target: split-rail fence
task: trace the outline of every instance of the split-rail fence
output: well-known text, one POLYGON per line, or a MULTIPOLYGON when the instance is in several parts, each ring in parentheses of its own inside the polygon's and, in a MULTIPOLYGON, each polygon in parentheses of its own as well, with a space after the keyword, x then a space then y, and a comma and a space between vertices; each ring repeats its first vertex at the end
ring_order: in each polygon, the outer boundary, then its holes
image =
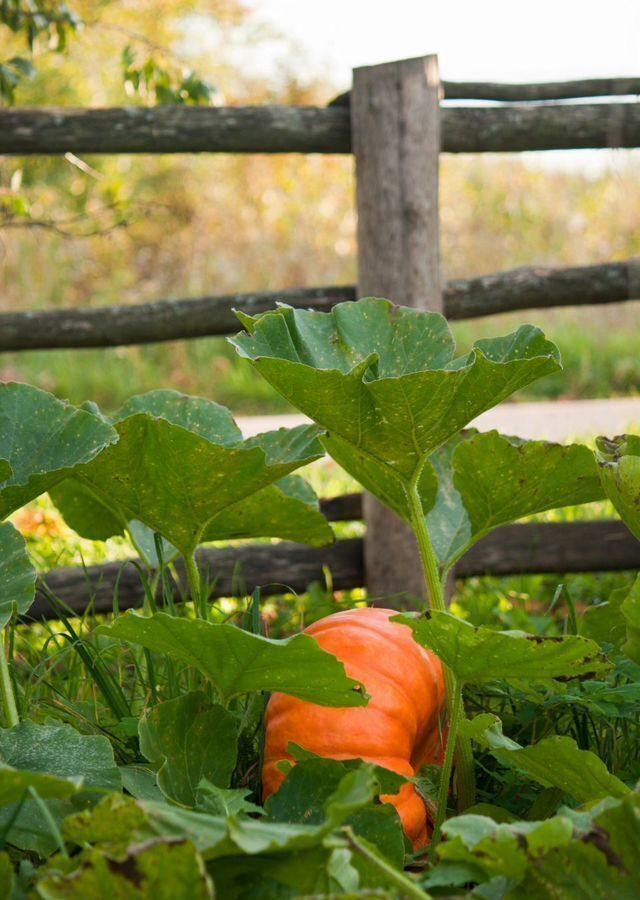
MULTIPOLYGON (((640 300, 640 259, 555 270, 538 266, 441 283, 439 252, 438 170, 440 153, 492 153, 587 148, 631 148, 640 146, 640 79, 606 79, 544 84, 490 84, 441 82, 434 55, 355 70, 352 89, 327 107, 177 107, 90 109, 56 108, 0 110, 0 154, 203 153, 308 153, 353 154, 355 160, 358 224, 358 284, 158 301, 136 305, 0 314, 0 351, 118 346, 229 334, 238 329, 234 307, 253 313, 271 308, 277 299, 299 307, 327 310, 338 302, 368 295, 386 296, 403 305, 439 311, 454 320, 524 309, 640 300), (448 100, 475 101, 472 105, 445 105, 448 100)), ((424 592, 414 541, 407 528, 368 494, 343 496, 321 502, 330 521, 366 521, 365 538, 338 541, 332 548, 316 550, 285 542, 200 550, 199 563, 218 597, 261 585, 264 594, 303 590, 329 570, 335 590, 366 586, 371 596, 403 597, 424 592)), ((520 524, 502 528, 483 540, 457 565, 456 576, 621 570, 640 567, 640 546, 619 521, 520 524)), ((134 562, 55 570, 45 578, 53 593, 80 613, 91 595, 95 611, 110 611, 116 595, 120 609, 141 604, 143 593, 138 569, 134 562)), ((30 614, 53 615, 43 596, 30 614)))

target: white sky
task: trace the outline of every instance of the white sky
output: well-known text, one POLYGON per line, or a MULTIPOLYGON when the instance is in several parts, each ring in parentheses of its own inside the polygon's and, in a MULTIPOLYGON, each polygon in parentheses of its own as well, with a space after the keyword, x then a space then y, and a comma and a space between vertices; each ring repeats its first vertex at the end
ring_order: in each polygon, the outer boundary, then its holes
MULTIPOLYGON (((640 76, 640 0, 536 0, 531 4, 518 0, 319 0, 248 0, 257 17, 274 25, 304 48, 309 73, 328 77, 340 92, 351 87, 351 68, 433 53, 438 54, 442 79, 456 81, 555 81, 593 77, 640 76)), ((627 161, 640 158, 640 151, 600 150, 523 154, 529 165, 588 171, 616 170, 627 161)))
POLYGON ((533 3, 513 0, 339 0, 250 0, 249 5, 259 17, 273 22, 283 32, 293 36, 308 50, 309 66, 331 76, 342 90, 350 86, 351 68, 436 52, 439 57, 442 78, 452 80, 551 81, 595 76, 640 75, 640 0, 537 0, 533 3))

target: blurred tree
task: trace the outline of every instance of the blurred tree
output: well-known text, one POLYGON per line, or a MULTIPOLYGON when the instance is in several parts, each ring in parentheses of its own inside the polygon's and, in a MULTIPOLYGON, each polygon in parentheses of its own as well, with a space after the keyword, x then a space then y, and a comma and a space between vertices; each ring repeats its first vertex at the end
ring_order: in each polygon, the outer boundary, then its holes
MULTIPOLYGON (((94 3, 94 16, 86 21, 66 4, 57 0, 0 0, 0 24, 12 33, 13 43, 24 44, 27 54, 15 55, 0 63, 0 99, 11 105, 15 100, 16 90, 22 79, 35 77, 36 71, 34 60, 46 52, 64 53, 67 49, 69 36, 84 30, 85 26, 94 27, 100 25, 103 2, 94 3)), ((131 42, 124 47, 121 56, 123 82, 129 95, 137 95, 151 103, 209 103, 213 88, 197 76, 195 72, 182 64, 178 58, 164 47, 150 41, 142 34, 131 33, 131 42)))
POLYGON ((1 0, 0 5, 0 24, 10 31, 18 43, 22 43, 25 48, 20 55, 14 55, 0 62, 0 99, 10 103, 14 102, 16 89, 22 78, 32 78, 35 74, 33 59, 43 46, 50 50, 64 53, 69 34, 77 30, 80 22, 76 15, 66 4, 50 0, 1 0))
MULTIPOLYGON (((151 297, 156 290, 206 290, 205 283, 217 283, 221 290, 251 287, 258 267, 269 272, 275 265, 268 248, 271 233, 276 239, 284 284, 294 284, 302 275, 299 256, 286 273, 286 259, 297 255, 297 248, 284 248, 291 231, 285 219, 299 209, 301 197, 307 186, 322 206, 321 219, 332 219, 339 210, 345 210, 345 224, 317 238, 330 248, 337 242, 340 261, 351 253, 351 225, 348 160, 328 160, 326 167, 318 158, 267 160, 263 157, 119 156, 80 159, 68 153, 64 158, 29 158, 0 161, 0 225, 4 230, 4 307, 14 306, 26 279, 33 279, 28 291, 35 305, 56 305, 64 291, 64 303, 109 302, 122 298, 123 289, 136 289, 136 298, 151 297), (255 246, 263 224, 268 232, 267 247, 249 263, 247 246, 255 246), (92 241, 90 257, 81 244, 66 239, 108 236, 108 242, 92 241), (41 263, 26 266, 25 254, 41 263), (184 253, 191 257, 186 267, 184 253)), ((157 0, 153 4, 132 0, 111 4, 95 0, 75 0, 75 14, 84 27, 63 54, 42 56, 33 80, 20 84, 18 99, 25 105, 66 105, 83 106, 174 101, 187 91, 191 100, 213 100, 202 85, 217 84, 216 101, 228 103, 316 103, 322 94, 319 85, 298 79, 295 72, 300 57, 288 42, 263 25, 238 0, 157 0), (251 59, 276 59, 268 77, 251 59), (180 67, 181 81, 169 76, 172 68, 180 67)), ((316 213, 306 229, 310 241, 316 242, 318 219, 316 213)), ((326 277, 337 277, 333 265, 326 277)))

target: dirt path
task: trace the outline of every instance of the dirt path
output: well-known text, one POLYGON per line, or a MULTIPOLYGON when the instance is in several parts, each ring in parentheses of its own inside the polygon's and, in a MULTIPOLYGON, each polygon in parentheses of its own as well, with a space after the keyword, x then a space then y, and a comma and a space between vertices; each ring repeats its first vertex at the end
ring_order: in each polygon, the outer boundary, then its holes
MULTIPOLYGON (((612 436, 626 432, 640 433, 640 397, 599 400, 528 402, 524 403, 505 403, 481 415, 473 424, 482 431, 495 430, 525 438, 564 442, 576 439, 589 439, 601 434, 612 436)), ((282 415, 278 416, 255 416, 238 418, 238 423, 245 436, 280 427, 290 427, 306 422, 306 417, 299 415, 282 415)))

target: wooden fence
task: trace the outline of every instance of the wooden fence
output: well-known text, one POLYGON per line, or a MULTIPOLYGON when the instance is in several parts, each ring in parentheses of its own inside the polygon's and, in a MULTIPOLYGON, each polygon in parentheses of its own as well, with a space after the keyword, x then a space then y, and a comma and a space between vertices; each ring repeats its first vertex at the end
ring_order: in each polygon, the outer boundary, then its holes
MULTIPOLYGON (((482 539, 457 565, 454 577, 463 578, 487 574, 500 575, 628 570, 640 567, 639 543, 620 521, 520 524, 507 526, 482 539)), ((330 548, 313 549, 289 542, 244 545, 231 548, 204 548, 197 552, 199 568, 216 597, 232 596, 261 587, 263 596, 292 592, 304 592, 314 580, 323 583, 328 569, 334 590, 343 590, 362 586, 365 582, 363 538, 340 540, 330 548)), ((46 576, 47 587, 72 609, 81 614, 91 596, 94 611, 104 613, 114 610, 114 596, 120 610, 140 606, 143 600, 143 589, 139 571, 133 563, 113 562, 95 566, 58 568, 46 576)), ((322 502, 321 506, 330 521, 353 521, 362 517, 361 494, 352 494, 322 502)), ((29 618, 56 617, 45 597, 39 595, 30 611, 29 618)), ((184 591, 185 575, 180 559, 175 567, 184 591)), ((180 585, 174 585, 176 596, 180 594, 180 585)))
MULTIPOLYGON (((120 346, 233 333, 238 327, 232 308, 259 313, 281 299, 295 306, 329 310, 335 303, 370 294, 388 297, 401 304, 444 312, 451 319, 473 318, 510 310, 640 300, 640 259, 555 270, 536 266, 441 284, 439 269, 438 165, 440 153, 470 153, 640 146, 640 102, 583 102, 589 98, 610 98, 640 94, 640 78, 521 85, 440 82, 435 56, 355 70, 353 89, 325 108, 306 107, 47 109, 0 109, 0 154, 123 153, 354 153, 356 164, 359 284, 188 299, 168 299, 140 305, 0 314, 0 351, 120 346), (445 106, 441 100, 492 100, 496 105, 445 106)), ((267 594, 287 588, 300 591, 330 568, 336 589, 366 585, 373 596, 423 591, 413 539, 396 519, 369 496, 351 495, 322 502, 330 521, 366 519, 366 538, 342 541, 323 551, 286 543, 201 550, 200 565, 220 596, 261 584, 267 594)), ((640 567, 640 546, 620 522, 509 525, 481 541, 457 566, 456 575, 613 570, 640 567)), ((135 565, 113 563, 84 569, 60 569, 46 576, 49 588, 80 612, 92 593, 97 610, 111 609, 115 586, 121 609, 139 604, 143 593, 135 565)), ((46 616, 51 612, 43 599, 33 613, 46 616)))

